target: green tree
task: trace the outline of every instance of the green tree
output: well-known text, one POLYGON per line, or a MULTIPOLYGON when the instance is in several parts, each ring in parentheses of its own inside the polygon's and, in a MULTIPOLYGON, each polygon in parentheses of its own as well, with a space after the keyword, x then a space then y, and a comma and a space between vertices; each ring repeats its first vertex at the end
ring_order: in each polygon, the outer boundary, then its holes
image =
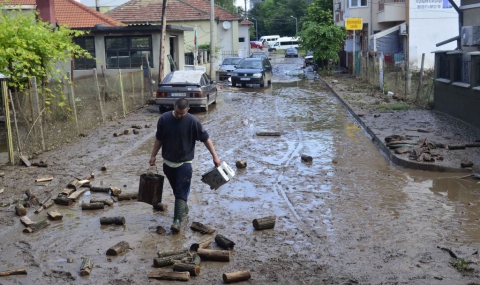
POLYGON ((234 3, 234 0, 215 0, 215 4, 233 13, 237 13, 237 8, 234 3))

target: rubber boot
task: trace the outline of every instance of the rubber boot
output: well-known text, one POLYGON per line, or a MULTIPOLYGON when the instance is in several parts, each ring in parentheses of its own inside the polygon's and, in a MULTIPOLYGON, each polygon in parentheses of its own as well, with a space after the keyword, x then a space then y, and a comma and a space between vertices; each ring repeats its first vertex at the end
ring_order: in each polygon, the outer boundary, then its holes
POLYGON ((186 201, 185 204, 184 215, 187 215, 189 211, 188 203, 186 201))
POLYGON ((183 200, 179 199, 175 199, 175 203, 174 216, 173 224, 171 226, 171 230, 176 233, 180 232, 183 215, 185 210, 185 206, 186 202, 183 200))

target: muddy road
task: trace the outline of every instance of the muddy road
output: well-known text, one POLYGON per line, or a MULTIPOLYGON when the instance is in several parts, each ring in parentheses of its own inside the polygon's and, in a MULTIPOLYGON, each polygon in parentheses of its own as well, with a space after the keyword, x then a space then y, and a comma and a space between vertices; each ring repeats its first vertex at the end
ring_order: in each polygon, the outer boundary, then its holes
MULTIPOLYGON (((163 202, 170 206, 167 212, 154 211, 150 205, 133 201, 121 201, 104 210, 82 211, 79 205, 93 198, 104 198, 106 194, 86 192, 73 206, 53 206, 64 215, 63 221, 51 221, 50 226, 35 233, 25 234, 12 204, 28 189, 40 197, 60 192, 71 179, 95 172, 94 186, 117 186, 125 193, 137 193, 140 175, 148 171, 163 173, 161 168, 149 167, 148 162, 155 131, 154 127, 159 115, 157 106, 149 106, 121 120, 109 123, 79 141, 50 152, 41 154, 37 159, 49 161, 49 168, 28 169, 20 166, 2 166, 0 170, 5 172, 0 213, 0 271, 25 268, 29 275, 0 277, 0 284, 175 284, 181 282, 148 280, 147 276, 158 251, 186 247, 207 237, 192 230, 188 226, 194 221, 206 224, 236 243, 230 262, 202 261, 200 275, 183 284, 223 284, 222 273, 249 269, 253 277, 244 284, 473 284, 480 281, 477 262, 480 237, 478 230, 479 186, 474 182, 459 178, 461 174, 437 173, 408 170, 390 165, 335 97, 330 94, 320 80, 302 79, 289 75, 301 66, 301 59, 273 57, 274 75, 272 86, 237 88, 222 85, 218 104, 210 107, 208 113, 192 111, 202 122, 209 133, 220 158, 234 168, 237 160, 247 160, 247 169, 237 169, 235 179, 215 191, 199 180, 202 174, 214 165, 204 144, 197 144, 192 190, 189 201, 190 211, 180 234, 172 235, 169 229, 173 215, 173 196, 167 181, 164 187, 163 202), (275 229, 254 232, 252 219, 276 214, 275 229), (131 245, 128 253, 115 257, 105 256, 106 249, 121 241, 126 241, 131 245), (153 124, 151 128, 143 128, 139 134, 114 138, 113 133, 129 127, 133 124, 153 124), (103 216, 125 216, 125 226, 100 226, 99 219, 103 216), (79 272, 82 256, 94 260, 91 276, 80 276, 79 272), (471 262, 464 266, 452 267, 449 253, 437 247, 449 248, 459 257, 471 262), (280 131, 280 137, 257 136, 256 131, 280 131), (55 178, 49 183, 35 183, 34 179, 51 175, 55 178), (313 156, 312 163, 301 162, 301 154, 313 156), (164 235, 156 234, 156 226, 164 226, 168 232, 164 235), (107 171, 98 171, 103 164, 108 166, 107 171), (474 272, 467 272, 466 267, 474 268, 474 272)), ((31 209, 28 216, 35 221, 45 218, 46 213, 34 214, 31 209)), ((214 242, 209 248, 219 249, 214 242)))

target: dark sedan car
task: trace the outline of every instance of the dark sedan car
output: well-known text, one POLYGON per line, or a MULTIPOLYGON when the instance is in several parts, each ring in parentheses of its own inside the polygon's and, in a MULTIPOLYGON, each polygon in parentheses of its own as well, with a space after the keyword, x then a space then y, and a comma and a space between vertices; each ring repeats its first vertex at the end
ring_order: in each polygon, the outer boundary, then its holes
POLYGON ((226 80, 231 77, 230 76, 231 73, 244 58, 242 57, 228 57, 223 60, 218 73, 220 82, 221 81, 226 80))
POLYGON ((272 59, 268 57, 267 54, 266 54, 263 52, 252 52, 250 56, 250 58, 267 58, 265 59, 269 60, 272 59))
POLYGON ((298 53, 297 49, 293 48, 288 48, 285 53, 285 57, 298 57, 298 53))
POLYGON ((159 85, 156 94, 155 102, 159 107, 161 113, 168 107, 172 108, 176 100, 180 98, 185 98, 188 100, 191 107, 199 107, 206 111, 208 110, 208 105, 216 103, 217 97, 217 91, 216 82, 210 79, 210 78, 204 71, 192 70, 182 70, 169 73, 159 85))
POLYGON ((259 84, 264 87, 268 87, 269 84, 271 84, 272 74, 272 67, 268 59, 262 58, 246 58, 238 65, 237 69, 232 72, 231 78, 232 86, 235 86, 240 83, 243 88, 248 84, 259 84))

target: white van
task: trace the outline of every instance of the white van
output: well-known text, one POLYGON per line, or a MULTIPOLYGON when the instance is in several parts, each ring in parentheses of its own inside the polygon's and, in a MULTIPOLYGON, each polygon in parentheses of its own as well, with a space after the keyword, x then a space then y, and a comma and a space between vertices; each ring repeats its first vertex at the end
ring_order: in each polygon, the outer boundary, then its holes
POLYGON ((281 37, 275 43, 270 45, 268 49, 268 51, 285 50, 289 48, 297 48, 299 47, 298 40, 297 38, 291 37, 281 37))
POLYGON ((264 47, 268 47, 276 42, 280 37, 279 35, 267 35, 269 36, 264 36, 260 37, 259 41, 262 42, 264 47))

